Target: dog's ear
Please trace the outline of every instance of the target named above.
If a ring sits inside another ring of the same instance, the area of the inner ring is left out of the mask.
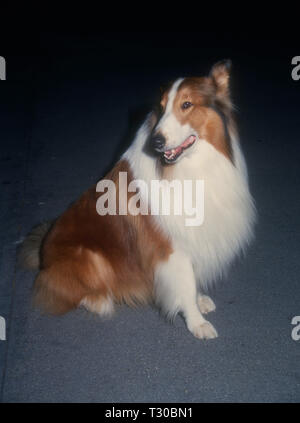
[[[223,60],[216,63],[212,68],[209,75],[212,79],[215,86],[217,95],[221,96],[225,96],[229,95],[229,83],[231,67],[232,65],[231,60],[227,59],[228,60]]]

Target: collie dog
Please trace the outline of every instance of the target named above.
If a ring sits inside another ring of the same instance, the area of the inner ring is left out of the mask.
[[[249,190],[246,164],[239,144],[230,95],[230,60],[219,62],[213,66],[209,75],[204,77],[188,77],[177,79],[162,92],[159,107],[150,113],[138,131],[132,144],[104,179],[114,185],[117,199],[126,194],[128,204],[135,194],[128,188],[131,182],[140,180],[149,186],[153,180],[164,181],[203,181],[204,217],[200,224],[186,225],[187,213],[175,213],[174,208],[170,208],[170,213],[157,214],[120,212],[120,205],[114,213],[99,213],[96,208],[100,195],[96,185],[89,189],[54,222],[42,224],[34,229],[24,241],[21,251],[21,258],[24,265],[30,268],[39,270],[34,287],[34,298],[47,312],[59,314],[81,306],[100,315],[110,315],[118,302],[133,305],[140,303],[154,303],[169,317],[174,318],[179,311],[184,317],[188,329],[197,338],[208,339],[217,337],[217,330],[202,316],[216,308],[210,296],[205,295],[207,288],[223,274],[238,253],[243,251],[252,238],[255,219],[255,207]],[[143,195],[144,190],[139,190],[140,198],[150,209],[154,200]],[[126,174],[126,184],[120,182],[120,173]],[[162,197],[166,196],[165,185],[161,184]]]

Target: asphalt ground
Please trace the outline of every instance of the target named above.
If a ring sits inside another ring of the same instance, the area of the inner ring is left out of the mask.
[[[292,317],[300,315],[299,258],[299,214],[300,162],[299,119],[300,82],[291,79],[291,51],[282,49],[274,56],[272,41],[248,43],[243,50],[234,45],[215,44],[210,48],[199,47],[196,42],[187,48],[182,40],[172,43],[162,40],[127,37],[76,37],[52,38],[45,36],[41,41],[41,50],[24,59],[17,55],[7,56],[7,81],[0,84],[0,186],[0,230],[1,236],[0,259],[0,315],[6,319],[6,341],[0,341],[0,382],[1,402],[298,402],[300,398],[300,342],[292,339]],[[251,190],[256,202],[259,216],[255,240],[243,258],[234,263],[227,278],[221,281],[210,293],[218,309],[208,317],[218,331],[219,338],[201,342],[188,332],[182,319],[178,316],[173,325],[168,323],[151,307],[132,309],[122,305],[111,320],[104,320],[81,309],[60,317],[48,317],[31,306],[31,292],[34,274],[16,267],[16,247],[33,225],[57,216],[86,189],[103,175],[129,143],[136,129],[155,100],[160,85],[177,77],[207,73],[214,62],[228,56],[233,60],[232,81],[232,96],[237,107],[241,141],[248,165]]]

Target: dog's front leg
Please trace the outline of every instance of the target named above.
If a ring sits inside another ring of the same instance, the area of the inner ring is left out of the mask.
[[[199,309],[197,302],[197,298],[196,281],[191,261],[185,253],[178,251],[172,253],[166,262],[160,263],[155,274],[155,298],[156,302],[162,309],[168,317],[174,317],[178,312],[182,312],[185,318],[188,329],[197,337],[203,339],[209,339],[217,337],[217,333],[214,327],[204,318]]]

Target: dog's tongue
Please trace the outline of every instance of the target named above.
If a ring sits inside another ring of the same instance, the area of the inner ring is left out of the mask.
[[[179,146],[175,148],[170,150],[165,151],[164,154],[168,159],[169,157],[178,155],[180,152],[181,154],[181,152],[183,148],[180,146]]]
[[[182,148],[186,148],[190,146],[192,144],[193,144],[196,138],[194,135],[192,135],[188,137],[181,145]]]
[[[193,144],[196,138],[194,135],[191,135],[182,143],[177,147],[176,148],[165,151],[164,154],[167,158],[171,157],[176,156],[181,153],[183,149],[185,149],[191,145],[192,144]]]

